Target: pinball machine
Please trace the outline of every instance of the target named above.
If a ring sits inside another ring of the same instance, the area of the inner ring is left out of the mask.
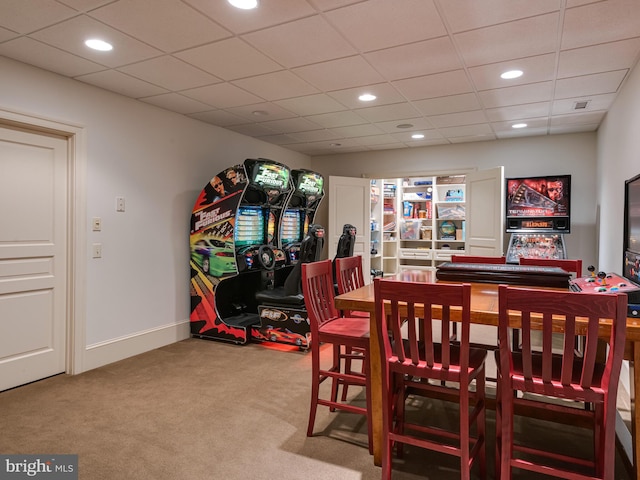
[[[517,264],[522,257],[531,258],[568,259],[564,236],[570,233],[570,201],[571,175],[565,175],[554,176],[529,177],[523,178],[512,178],[506,180],[506,232],[511,234],[506,255],[507,263]]]

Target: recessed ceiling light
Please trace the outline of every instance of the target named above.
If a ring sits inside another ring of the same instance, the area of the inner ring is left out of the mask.
[[[400,124],[395,127],[397,128],[402,129],[406,129],[411,128],[415,125],[408,123],[404,123],[406,124]]]
[[[256,8],[258,3],[257,0],[228,0],[228,3],[237,8],[247,10]]]
[[[506,79],[514,79],[519,77],[523,75],[523,71],[519,70],[511,70],[505,72],[500,75],[501,78]]]
[[[421,139],[425,137],[425,135],[423,134],[413,134],[411,137],[411,138],[416,139]]]
[[[99,39],[89,39],[85,41],[85,45],[90,48],[95,50],[102,51],[111,51],[114,47],[109,43]]]
[[[366,102],[375,100],[377,98],[376,96],[372,94],[367,93],[359,96],[359,100]]]
[[[331,143],[330,146],[333,147],[340,147],[343,145],[339,143]]]
[[[266,111],[261,110],[257,110],[252,112],[252,114],[256,116],[267,116],[270,114]]]
[[[517,123],[512,125],[512,128],[517,129],[528,127],[526,123]]]

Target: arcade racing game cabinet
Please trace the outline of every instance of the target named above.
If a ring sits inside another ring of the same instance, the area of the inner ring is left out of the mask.
[[[301,267],[303,263],[319,261],[324,243],[324,230],[321,226],[313,224],[316,211],[324,195],[323,186],[323,178],[320,174],[307,170],[293,170],[291,176],[293,184],[293,191],[281,218],[279,244],[285,254],[287,265],[274,271],[274,282],[266,284],[264,289],[256,293],[260,318],[260,332],[262,336],[271,341],[296,345],[302,349],[310,347],[310,327],[302,293]]]
[[[228,168],[212,178],[198,197],[192,213],[190,241],[191,251],[191,282],[190,286],[191,302],[191,334],[195,337],[228,341],[243,345],[253,338],[265,340],[260,331],[260,321],[255,293],[273,282],[274,270],[287,264],[285,253],[277,247],[278,226],[285,205],[291,192],[290,171],[287,166],[267,159],[247,159],[243,164]]]

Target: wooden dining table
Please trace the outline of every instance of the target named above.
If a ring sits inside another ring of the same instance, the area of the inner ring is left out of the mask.
[[[374,287],[372,283],[335,297],[335,306],[340,310],[351,310],[368,312],[370,316],[370,335],[371,413],[373,429],[373,440],[374,461],[376,465],[381,465],[382,445],[382,359],[375,313]],[[619,422],[622,431],[618,431],[618,438],[628,461],[628,466],[633,469],[633,478],[640,480],[640,473],[637,467],[637,460],[640,456],[640,443],[637,436],[637,425],[640,425],[640,413],[635,407],[634,395],[636,391],[640,391],[640,373],[634,367],[636,361],[640,362],[640,319],[628,317],[627,322],[627,336],[625,352],[625,359],[629,361],[631,409],[631,432],[627,429],[623,422]],[[471,323],[498,327],[498,283],[471,283]],[[408,270],[385,278],[408,282],[442,282],[436,278],[436,272],[428,270]],[[608,337],[609,329],[601,327],[601,334],[604,338]],[[512,318],[512,326],[517,327],[520,319]]]

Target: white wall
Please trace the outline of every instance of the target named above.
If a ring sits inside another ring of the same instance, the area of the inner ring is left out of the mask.
[[[585,267],[597,262],[596,247],[596,133],[573,134],[533,137],[426,147],[312,157],[312,168],[326,176],[334,175],[380,177],[401,177],[409,174],[481,169],[486,169],[497,166],[504,166],[505,178],[538,175],[570,174],[572,178],[571,234],[565,237],[569,258],[582,258]],[[327,212],[328,200],[326,200],[316,219],[317,223],[327,225]],[[507,242],[510,235],[505,235]],[[329,252],[330,257],[335,252]]]
[[[597,170],[598,184],[597,197],[598,201],[600,230],[599,241],[599,250],[600,270],[622,273],[624,209],[624,181],[640,174],[640,68],[635,68],[627,78],[620,93],[601,126],[598,132],[598,166]]]
[[[310,168],[310,160],[307,156],[194,120],[98,88],[0,57],[0,110],[11,111],[82,126],[86,133],[86,197],[87,231],[83,232],[87,248],[86,269],[86,312],[77,312],[78,321],[86,321],[86,349],[84,369],[92,368],[187,336],[190,307],[189,284],[189,221],[192,208],[198,194],[211,177],[227,167],[254,157],[271,158],[295,168]],[[91,259],[89,244],[102,242],[103,259]],[[115,198],[118,194],[126,197],[126,213],[115,213]],[[92,217],[102,217],[102,232],[90,232]]]

